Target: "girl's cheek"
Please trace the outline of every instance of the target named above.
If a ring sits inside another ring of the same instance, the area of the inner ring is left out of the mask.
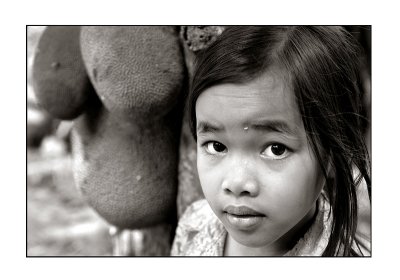
[[[204,177],[204,175],[208,174],[210,169],[212,165],[207,157],[207,156],[204,151],[198,150],[197,157],[197,169],[200,177]]]
[[[219,161],[214,158],[213,158],[208,155],[200,155],[202,154],[198,155],[197,164],[197,169],[202,186],[203,187],[205,187],[211,184],[215,184],[213,182],[220,179],[221,175],[222,173],[223,175],[223,169]]]

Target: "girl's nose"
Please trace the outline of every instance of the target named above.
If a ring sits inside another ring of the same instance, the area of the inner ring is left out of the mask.
[[[240,168],[231,169],[226,175],[223,181],[221,186],[224,192],[229,195],[230,194],[236,196],[247,196],[254,197],[258,195],[260,190],[257,180],[253,173],[244,166]]]

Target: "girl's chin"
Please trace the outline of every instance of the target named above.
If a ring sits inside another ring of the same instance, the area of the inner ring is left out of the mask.
[[[251,233],[242,231],[238,231],[230,229],[228,231],[228,235],[237,243],[243,246],[251,248],[261,248],[268,247],[275,242],[277,238],[272,237],[268,238],[269,237],[264,234],[260,232],[255,232]]]
[[[233,255],[254,256],[281,256],[285,254],[289,249],[283,247],[278,244],[274,244],[274,241],[265,240],[265,235],[263,239],[253,237],[253,238],[246,237],[240,236],[233,236],[228,233],[228,240],[231,251]]]

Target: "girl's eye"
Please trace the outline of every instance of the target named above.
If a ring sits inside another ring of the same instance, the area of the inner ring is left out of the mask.
[[[226,147],[222,144],[218,142],[214,141],[211,141],[205,144],[206,151],[210,154],[214,155],[227,152],[226,151]]]
[[[262,155],[275,160],[276,159],[282,159],[287,157],[289,152],[287,147],[286,146],[282,144],[275,143],[271,145],[270,145],[263,151]]]

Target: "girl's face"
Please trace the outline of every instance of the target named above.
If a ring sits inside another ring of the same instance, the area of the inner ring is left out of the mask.
[[[290,249],[299,233],[315,213],[316,200],[321,192],[324,180],[318,164],[308,144],[304,127],[293,93],[284,83],[278,75],[271,71],[252,81],[241,85],[229,84],[218,85],[205,90],[199,97],[196,104],[197,130],[198,172],[203,191],[211,207],[228,231],[228,241],[242,248],[254,248],[259,253],[272,254]]]

